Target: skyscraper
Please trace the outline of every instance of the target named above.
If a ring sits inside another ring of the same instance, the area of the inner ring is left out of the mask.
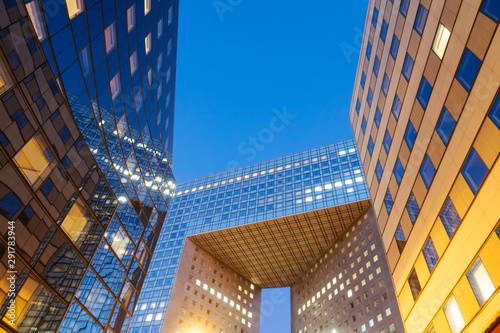
[[[500,199],[499,173],[500,132],[499,61],[500,34],[498,29],[500,2],[491,0],[454,1],[370,0],[350,113],[350,118],[380,229],[400,308],[407,332],[498,332],[500,319],[500,260],[500,235],[498,203]]]
[[[376,329],[381,332],[401,332],[403,329],[377,225],[372,211],[367,188],[353,139],[178,184],[149,272],[134,315],[131,332],[207,332],[259,332],[260,316],[260,289],[291,286],[292,314],[292,331],[299,333],[326,329],[330,332],[363,332]]]
[[[166,214],[175,183],[171,170],[172,141],[178,2],[170,0],[129,2],[68,0],[63,2],[49,0],[20,2],[0,1],[0,116],[2,120],[0,128],[1,154],[0,183],[1,238],[0,243],[1,269],[0,332],[127,332]]]

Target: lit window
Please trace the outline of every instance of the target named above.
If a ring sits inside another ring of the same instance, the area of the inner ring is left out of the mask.
[[[467,277],[475,295],[480,306],[495,292],[495,287],[487,271],[480,258],[478,257],[468,272]]]
[[[413,299],[416,300],[421,290],[421,288],[416,271],[414,268],[408,280],[411,292],[412,292]]]
[[[418,215],[420,209],[413,192],[411,192],[410,196],[407,203],[406,208],[409,216],[412,223],[414,223]]]
[[[427,189],[429,189],[431,183],[435,174],[436,170],[430,158],[429,157],[427,153],[426,155],[420,170],[420,174],[422,178]]]
[[[112,79],[110,82],[110,86],[112,98],[113,100],[117,97],[120,92],[120,78],[119,71]]]
[[[428,14],[428,10],[422,5],[420,3],[417,15],[414,26],[415,31],[421,36],[423,32]]]
[[[131,75],[133,76],[136,71],[138,67],[138,62],[137,53],[137,49],[130,57],[130,65]]]
[[[145,321],[148,322],[152,321],[153,317],[153,314],[147,314],[145,318]]]
[[[66,4],[68,12],[69,18],[70,20],[78,15],[82,12],[83,12],[83,0],[66,0]]]
[[[456,76],[457,79],[468,92],[470,91],[473,83],[479,70],[481,64],[481,60],[473,53],[467,48],[464,53],[459,67]]]
[[[144,0],[144,14],[145,16],[150,12],[151,8],[151,0]]]
[[[404,138],[407,145],[410,151],[412,150],[416,137],[417,133],[411,121],[409,121],[405,134]]]
[[[10,75],[4,66],[3,62],[0,59],[0,93],[2,93],[6,90],[12,86],[12,81]]]
[[[458,333],[465,327],[465,323],[461,314],[460,310],[454,296],[453,294],[444,306],[444,311],[449,325],[452,333]]]
[[[450,239],[458,227],[461,221],[461,219],[456,210],[454,205],[450,198],[448,198],[439,216]]]
[[[430,272],[432,273],[433,270],[436,264],[439,259],[439,257],[436,250],[431,237],[429,237],[425,245],[423,250],[423,254]]]
[[[476,194],[485,178],[488,172],[488,168],[483,161],[474,148],[471,151],[461,172],[468,184],[474,194]]]
[[[158,38],[159,40],[162,35],[163,33],[163,18],[161,18],[158,22]]]
[[[380,124],[381,118],[382,114],[381,116],[381,112],[379,108],[380,107],[377,107],[375,116],[374,117],[374,121],[376,125],[377,129],[378,129]]]
[[[447,46],[451,33],[445,26],[440,23],[434,41],[433,46],[433,50],[440,59],[442,59],[444,55]]]
[[[393,104],[391,111],[397,121],[399,117],[401,111],[402,103],[398,95],[396,93]]]
[[[413,67],[414,63],[414,61],[408,53],[407,52],[406,56],[402,71],[402,73],[404,77],[407,81],[409,81]]]
[[[105,30],[105,35],[106,51],[108,55],[115,47],[116,45],[116,37],[115,24],[114,22],[108,26]]]
[[[390,82],[388,75],[385,73],[381,89],[385,97],[386,96],[387,96],[389,86]]]
[[[127,10],[127,23],[129,33],[134,27],[135,25],[135,4],[134,4],[129,8]]]
[[[41,13],[38,0],[35,0],[28,3],[26,3],[26,7],[31,20],[34,26],[37,36],[41,43],[46,38],[46,34],[44,24]]]
[[[149,33],[145,39],[145,50],[147,56],[151,50],[151,33]]]
[[[54,157],[51,151],[40,134],[37,134],[27,142],[24,146],[14,157],[14,161],[25,177],[31,185],[34,185],[38,179],[45,179],[50,172],[52,162],[54,162]]]
[[[402,178],[404,174],[404,169],[401,162],[399,158],[398,158],[395,165],[394,170],[394,175],[398,185],[400,185]]]
[[[384,198],[384,203],[386,207],[387,212],[389,215],[392,208],[393,204],[393,200],[389,189],[388,187],[386,194]]]
[[[436,131],[440,137],[446,147],[448,144],[456,124],[456,121],[446,108],[443,108],[441,115],[436,128]]]
[[[388,24],[384,19],[382,25],[380,35],[380,37],[383,42],[385,42],[388,28]]]
[[[398,38],[394,34],[393,39],[391,45],[390,53],[393,59],[396,59],[397,54],[400,42]]]
[[[386,130],[383,141],[383,145],[385,150],[388,155],[389,151],[392,141],[392,139],[388,130]]]
[[[380,159],[377,163],[376,169],[375,171],[378,182],[380,182],[381,176],[382,178],[383,171],[380,161]]]
[[[500,3],[496,0],[484,0],[483,4],[481,8],[481,12],[482,12],[496,22],[498,22],[500,17]]]

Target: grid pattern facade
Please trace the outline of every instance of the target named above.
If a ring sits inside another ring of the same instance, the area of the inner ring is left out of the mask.
[[[407,332],[473,332],[486,331],[499,315],[499,261],[491,257],[492,251],[499,251],[497,230],[500,214],[494,204],[499,198],[498,166],[500,125],[499,116],[499,34],[500,2],[488,0],[461,1],[457,0],[418,1],[414,0],[370,1],[351,107],[350,118],[379,224]],[[477,286],[466,277],[478,269],[473,265],[480,258],[482,279],[485,288],[478,297]]]
[[[313,332],[333,332],[337,333],[350,332],[354,333],[367,332],[385,333],[390,332],[404,332],[404,329],[386,260],[373,208],[370,207],[351,227],[328,248],[291,289],[292,332],[296,333]]]

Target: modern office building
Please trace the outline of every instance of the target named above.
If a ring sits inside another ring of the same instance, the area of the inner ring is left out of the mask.
[[[350,140],[211,175],[178,184],[160,238],[131,326],[131,333],[154,332],[259,332],[260,316],[260,291],[264,288],[291,287],[292,313],[292,330],[297,333],[326,331],[331,332],[402,332],[403,328],[380,238],[354,141]]]
[[[178,2],[170,0],[123,1],[39,0],[21,2],[0,0],[0,233],[1,279],[0,286],[0,332],[127,332],[162,227],[175,185],[171,166]]]
[[[500,227],[500,166],[498,159],[500,148],[500,34],[499,30],[500,2],[495,0],[370,0],[350,113],[350,118],[377,219],[406,331],[410,333],[498,332],[500,320]]]

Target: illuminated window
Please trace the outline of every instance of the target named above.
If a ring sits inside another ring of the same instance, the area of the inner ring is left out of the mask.
[[[138,62],[137,53],[137,49],[130,57],[130,65],[131,75],[134,75],[138,67]]]
[[[151,33],[149,33],[145,39],[145,50],[146,54],[150,54],[149,53],[151,50]]]
[[[88,246],[88,241],[87,236],[92,233],[94,233],[100,229],[84,205],[81,199],[77,199],[61,223],[61,227],[78,247],[83,247]]]
[[[144,14],[145,16],[150,12],[151,8],[151,0],[144,0]]]
[[[41,43],[46,37],[45,29],[39,5],[38,0],[35,0],[28,3],[26,3],[26,7],[31,20],[34,26],[38,39],[39,39]]]
[[[461,314],[460,310],[453,294],[447,302],[444,307],[444,311],[449,325],[452,333],[458,333],[465,327],[465,323]]]
[[[30,184],[34,185],[38,179],[45,179],[50,172],[54,163],[54,157],[51,151],[46,144],[45,141],[40,134],[37,134],[27,142],[24,146],[13,158],[16,164]]]
[[[108,55],[116,46],[116,35],[115,24],[114,22],[108,26],[105,30],[105,37],[106,51]]]
[[[66,0],[66,4],[70,20],[78,15],[82,12],[83,12],[83,0]]]
[[[117,97],[120,92],[120,78],[119,71],[112,79],[110,82],[110,86],[112,98],[113,100]]]
[[[132,6],[127,9],[127,23],[129,33],[134,27],[135,25],[135,4],[132,5]]]
[[[433,50],[440,59],[442,59],[448,43],[450,36],[451,33],[444,25],[440,24],[439,25],[433,45]]]
[[[468,272],[467,277],[475,295],[480,306],[493,294],[496,289],[487,271],[480,258],[478,257]]]
[[[122,259],[124,255],[128,253],[127,248],[131,241],[130,240],[126,234],[122,226],[120,224],[118,231],[117,231],[115,236],[112,238],[111,243],[111,247],[113,248],[119,259]]]

